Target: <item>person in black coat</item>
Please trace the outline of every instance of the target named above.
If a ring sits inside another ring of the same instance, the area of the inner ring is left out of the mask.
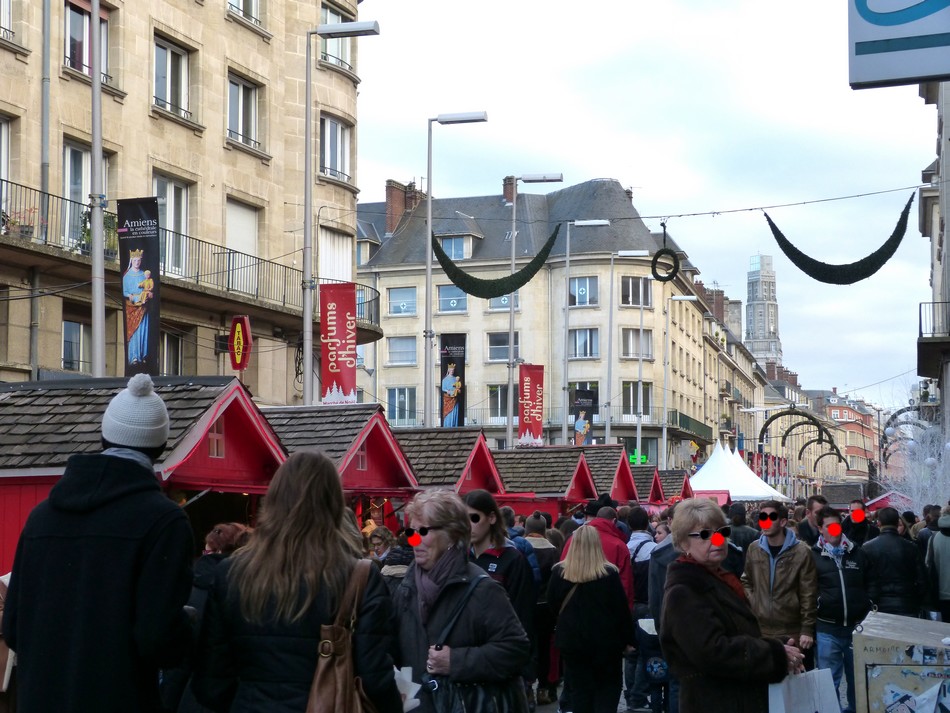
[[[565,664],[565,702],[572,713],[615,713],[623,684],[623,653],[635,645],[635,633],[625,593],[617,568],[606,559],[597,531],[587,525],[577,530],[564,560],[553,568],[548,590],[549,602],[553,611],[557,612],[555,642],[562,653]]]
[[[895,508],[885,507],[878,512],[878,521],[881,527],[881,534],[862,548],[868,561],[867,580],[868,594],[879,612],[906,616],[917,617],[922,606],[926,583],[926,575],[923,561],[918,548],[913,542],[900,536],[897,527],[900,516]]]
[[[871,541],[880,534],[880,530],[869,521],[863,500],[856,499],[849,504],[850,513],[841,524],[844,533],[848,540],[858,547],[862,547],[867,542]]]
[[[305,710],[319,655],[322,625],[333,624],[348,582],[362,554],[362,538],[350,513],[346,511],[339,475],[332,461],[323,453],[298,451],[280,466],[270,483],[253,537],[246,546],[216,567],[213,588],[205,609],[192,688],[199,703],[221,713],[298,713]],[[376,566],[369,566],[368,582],[358,609],[352,644],[354,671],[379,713],[399,713],[403,707],[394,679],[394,622],[389,592]]]
[[[102,453],[70,456],[63,476],[29,516],[18,542],[2,623],[3,639],[17,654],[19,713],[129,713],[151,713],[159,710],[159,669],[180,663],[192,644],[192,633],[184,608],[191,588],[192,531],[184,511],[161,492],[152,464],[163,453],[169,432],[167,409],[146,374],[137,374],[110,402],[102,418]]]

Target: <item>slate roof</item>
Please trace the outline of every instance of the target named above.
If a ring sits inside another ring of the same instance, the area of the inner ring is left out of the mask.
[[[638,249],[645,249],[654,254],[662,245],[662,234],[652,234],[642,220],[620,183],[613,179],[595,179],[543,195],[526,193],[518,195],[518,259],[531,259],[542,247],[557,225],[562,225],[551,255],[565,255],[566,237],[565,221],[598,218],[611,219],[610,226],[578,228],[571,232],[571,254]],[[505,238],[511,227],[511,208],[499,194],[491,196],[432,199],[433,228],[436,235],[472,234],[483,239],[475,241],[471,260],[510,261],[510,242]],[[423,201],[410,212],[405,213],[390,237],[385,232],[386,212],[384,203],[362,203],[358,205],[358,219],[366,224],[361,230],[367,234],[384,236],[380,247],[361,269],[404,264],[425,264],[426,205]],[[675,250],[679,249],[668,235],[668,245]],[[683,268],[696,269],[684,260]]]
[[[393,432],[403,452],[410,463],[420,486],[455,486],[462,474],[470,456],[483,432],[480,427],[466,427],[462,428],[444,428],[410,429]]]
[[[584,456],[589,467],[598,493],[610,493],[616,475],[620,465],[620,460],[624,451],[624,446],[619,444],[588,446],[583,447]]]
[[[341,462],[359,434],[373,416],[383,410],[381,404],[349,404],[345,405],[328,405],[268,407],[260,409],[289,454],[299,450],[321,450],[337,464]]]
[[[658,475],[660,480],[664,495],[668,499],[674,496],[680,496],[683,490],[684,480],[688,478],[688,472],[681,469],[679,470],[659,470]]]
[[[567,491],[583,450],[579,447],[546,447],[542,448],[528,448],[498,451],[491,451],[507,493],[529,493],[562,495]]]
[[[0,469],[58,468],[64,466],[69,456],[78,453],[93,453],[101,450],[101,419],[109,401],[129,383],[127,378],[84,378],[0,384]],[[159,462],[169,453],[224,391],[240,381],[233,377],[208,376],[204,377],[154,377],[155,389],[165,402],[170,421],[170,433],[165,452]]]
[[[639,498],[641,502],[648,502],[652,488],[654,474],[656,470],[655,466],[649,465],[631,465],[631,469]]]

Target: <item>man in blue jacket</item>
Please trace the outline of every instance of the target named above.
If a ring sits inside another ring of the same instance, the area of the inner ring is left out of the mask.
[[[155,713],[159,711],[158,670],[179,663],[191,645],[191,629],[183,608],[191,592],[193,543],[190,524],[182,509],[161,492],[152,464],[163,453],[170,426],[167,412],[148,375],[138,374],[110,401],[102,420],[102,453],[70,456],[63,476],[30,515],[18,542],[2,624],[3,639],[17,652],[18,713]]]

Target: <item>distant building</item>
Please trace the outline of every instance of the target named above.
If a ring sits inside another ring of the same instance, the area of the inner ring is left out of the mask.
[[[746,318],[745,345],[763,367],[771,363],[782,365],[782,349],[779,334],[779,321],[775,274],[771,256],[763,255],[753,255],[750,261],[750,270],[748,274],[748,288],[746,306]]]

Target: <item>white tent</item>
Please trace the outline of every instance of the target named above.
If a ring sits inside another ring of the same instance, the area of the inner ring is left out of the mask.
[[[746,501],[779,500],[787,503],[790,499],[767,484],[748,467],[738,452],[734,453],[727,447],[724,448],[718,440],[711,456],[695,475],[690,478],[690,486],[695,491],[728,490],[733,501]]]

